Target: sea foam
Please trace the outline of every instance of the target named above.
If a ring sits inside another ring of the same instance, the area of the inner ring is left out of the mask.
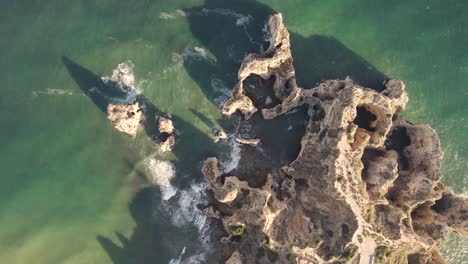
[[[206,201],[205,191],[208,187],[208,184],[204,182],[191,184],[189,189],[179,189],[170,182],[175,178],[176,172],[176,167],[169,161],[159,160],[153,157],[146,159],[145,164],[150,174],[151,182],[159,187],[161,192],[161,203],[154,208],[154,217],[156,218],[163,212],[171,221],[173,225],[181,228],[191,226],[195,227],[198,231],[198,235],[202,251],[186,257],[186,259],[182,260],[185,253],[185,246],[178,258],[171,259],[170,264],[191,263],[204,263],[205,257],[205,253],[209,251],[208,243],[209,237],[209,226],[207,222],[207,216],[202,213],[196,206]]]
[[[152,183],[157,185],[160,187],[163,201],[167,201],[177,193],[177,189],[171,184],[171,180],[175,177],[175,168],[171,162],[167,161],[158,160],[153,158],[149,158],[146,162],[147,167],[150,173]]]
[[[229,150],[227,154],[221,156],[220,161],[220,165],[223,172],[223,173],[227,173],[237,168],[241,158],[241,148],[239,143],[235,141],[235,137],[234,136],[230,136],[228,141]]]

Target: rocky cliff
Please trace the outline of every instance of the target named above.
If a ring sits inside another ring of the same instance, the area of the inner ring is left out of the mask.
[[[225,245],[222,254],[227,263],[444,263],[436,249],[451,230],[466,235],[468,231],[468,218],[467,201],[451,193],[441,182],[441,160],[443,155],[436,132],[427,125],[414,125],[398,117],[408,101],[404,83],[397,80],[388,80],[384,83],[385,89],[381,92],[358,85],[351,80],[328,80],[315,87],[305,89],[296,84],[288,31],[284,26],[281,13],[271,16],[268,25],[271,37],[269,48],[261,54],[250,54],[244,59],[238,74],[239,83],[234,87],[233,95],[222,108],[223,114],[230,115],[238,111],[247,120],[261,108],[245,92],[243,83],[246,78],[253,75],[274,80],[273,91],[279,103],[272,107],[259,110],[264,119],[273,119],[298,107],[307,108],[308,123],[301,141],[301,149],[296,159],[288,165],[265,175],[263,185],[257,188],[233,175],[221,175],[216,158],[210,158],[205,161],[202,171],[211,188],[213,198],[210,205],[204,209],[205,213],[221,222],[225,233],[221,241]]]

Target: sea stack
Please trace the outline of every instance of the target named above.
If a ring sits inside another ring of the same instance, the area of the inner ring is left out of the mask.
[[[107,107],[107,117],[111,121],[113,125],[118,131],[123,132],[131,136],[131,137],[135,137],[137,133],[140,123],[143,118],[143,113],[141,105],[137,100],[134,104],[109,104]]]
[[[161,116],[157,118],[158,122],[158,128],[159,132],[158,139],[158,145],[159,149],[163,152],[171,151],[175,144],[174,126],[172,121],[169,116],[165,117]]]
[[[259,110],[245,93],[242,82],[253,73],[265,79],[275,76],[274,95],[280,103],[269,108],[259,109],[263,119],[273,119],[298,107],[307,108],[307,126],[300,143],[300,151],[296,159],[288,165],[267,174],[263,186],[255,188],[234,175],[221,175],[216,157],[205,160],[202,171],[211,188],[212,200],[205,211],[224,228],[223,248],[218,252],[226,263],[444,263],[437,248],[450,231],[468,235],[468,213],[467,200],[450,192],[441,181],[441,161],[443,156],[436,131],[427,125],[415,125],[399,117],[408,102],[405,84],[398,80],[386,80],[382,90],[366,88],[350,80],[327,80],[314,87],[300,88],[296,83],[288,32],[283,23],[282,14],[275,14],[270,17],[268,24],[271,38],[269,47],[263,54],[251,54],[245,57],[238,74],[238,83],[233,90],[233,95],[222,108],[222,114],[231,115],[238,111],[247,120]]]

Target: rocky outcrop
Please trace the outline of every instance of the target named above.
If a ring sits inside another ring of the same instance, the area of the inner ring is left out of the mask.
[[[213,137],[212,135],[213,140],[215,143],[219,141],[227,138],[228,136],[224,131],[220,130],[216,130],[214,131],[213,132]]]
[[[239,252],[237,251],[235,251],[232,255],[226,262],[226,264],[242,264],[241,256]]]
[[[301,106],[307,110],[308,123],[300,144],[299,154],[294,161],[278,170],[273,169],[267,174],[264,184],[256,188],[232,175],[221,175],[216,158],[210,158],[205,161],[202,171],[205,178],[210,185],[213,199],[205,211],[221,221],[226,235],[221,241],[226,245],[224,255],[231,262],[242,258],[244,264],[271,261],[305,263],[370,263],[375,256],[381,262],[393,263],[397,252],[404,263],[414,259],[440,261],[436,248],[451,230],[467,235],[468,225],[466,200],[451,193],[441,182],[441,165],[442,153],[439,140],[434,130],[426,125],[414,125],[401,119],[399,115],[408,101],[404,83],[397,80],[386,80],[382,91],[366,88],[350,80],[328,80],[315,87],[304,89],[296,84],[288,33],[283,24],[281,13],[271,16],[268,24],[271,36],[269,49],[261,54],[250,54],[244,60],[238,74],[239,82],[234,88],[233,95],[222,108],[223,113],[228,115],[238,111],[248,120],[258,109],[244,91],[243,82],[247,77],[254,75],[266,79],[274,76],[273,90],[278,104],[270,108],[260,109],[264,120],[272,119]]]
[[[260,76],[265,79],[270,78],[273,74],[276,78],[274,89],[276,97],[283,98],[285,90],[284,87],[291,82],[294,77],[294,69],[292,63],[292,58],[290,48],[289,33],[283,23],[282,16],[279,14],[271,17],[268,24],[270,30],[271,36],[269,48],[263,54],[250,54],[244,59],[238,73],[238,82],[232,92],[232,97],[226,102],[222,108],[222,113],[229,116],[239,110],[245,119],[249,119],[257,110],[252,101],[245,93],[243,85],[243,81],[248,77],[253,74]]]
[[[249,145],[254,146],[258,145],[260,143],[260,139],[249,139],[240,137],[236,137],[235,140],[237,142],[241,144]]]
[[[143,113],[141,105],[137,100],[134,104],[109,104],[107,107],[107,116],[117,130],[125,133],[133,137],[135,137],[138,131],[138,129],[143,118]]]
[[[157,118],[158,122],[158,129],[159,133],[158,137],[157,144],[160,150],[160,151],[164,152],[171,151],[175,144],[175,140],[174,127],[173,123],[170,117],[165,117],[161,116]]]

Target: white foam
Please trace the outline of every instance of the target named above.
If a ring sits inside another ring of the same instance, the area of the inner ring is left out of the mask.
[[[204,60],[212,64],[216,63],[216,60],[210,57],[209,57],[204,48],[198,47],[194,47],[192,48],[187,48],[183,50],[180,54],[180,55],[184,62],[185,61],[188,59],[200,60]]]
[[[210,235],[210,228],[207,220],[207,216],[202,213],[196,206],[201,203],[206,199],[205,194],[205,190],[209,186],[205,183],[198,183],[196,184],[192,184],[190,188],[186,190],[177,190],[175,195],[172,196],[170,200],[162,203],[163,209],[170,218],[173,225],[180,227],[194,226],[198,232],[198,239],[201,247],[198,252],[190,256],[187,256],[183,261],[182,259],[184,252],[180,254],[178,259],[173,259],[171,263],[206,263],[206,254],[209,250],[208,243]]]
[[[186,247],[184,247],[181,252],[178,258],[176,259],[171,259],[169,263],[170,264],[180,264],[182,257],[185,253],[186,249]]]
[[[83,95],[82,93],[78,93],[76,94],[71,90],[60,89],[52,88],[48,88],[44,91],[33,91],[31,92],[32,96],[36,97],[42,95],[54,95],[58,96],[65,95]]]
[[[181,10],[182,9],[178,9],[174,11],[176,12],[166,13],[168,12],[160,12],[159,18],[163,20],[167,20],[174,19],[180,17],[185,17],[186,15],[185,11]]]
[[[207,242],[209,238],[209,233],[210,229],[207,223],[207,216],[202,213],[196,206],[206,200],[205,191],[208,187],[208,184],[204,182],[191,184],[190,188],[183,190],[178,189],[170,183],[174,178],[176,174],[176,169],[172,163],[168,161],[159,160],[153,157],[146,159],[145,164],[151,176],[152,183],[159,186],[162,194],[162,202],[155,210],[154,214],[159,215],[162,210],[171,220],[172,224],[178,227],[182,227],[193,226],[197,228],[199,234],[199,238],[204,252],[207,252]],[[203,263],[205,254],[203,252],[189,257],[193,262],[180,261],[185,253],[185,248],[182,252],[177,259],[172,259],[170,264],[177,263]]]
[[[173,19],[176,17],[176,16],[170,13],[162,12],[160,12],[159,18],[164,20]]]
[[[173,12],[160,12],[159,18],[163,20],[171,20],[179,17],[192,16],[206,16],[211,14],[215,14],[225,16],[229,16],[235,18],[236,20],[235,22],[236,26],[243,27],[250,23],[253,19],[252,15],[241,14],[243,13],[238,13],[233,10],[220,8],[209,9],[204,7],[201,11],[196,10],[189,11],[185,11],[178,9]]]
[[[220,165],[222,169],[223,173],[227,173],[237,168],[241,158],[241,148],[239,143],[235,141],[235,140],[234,136],[230,136],[228,142],[230,149],[227,156],[223,156],[222,154],[220,160]]]
[[[213,76],[210,80],[210,86],[212,87],[213,91],[220,95],[213,99],[215,103],[218,107],[222,107],[227,100],[232,96],[232,92],[231,91],[224,82],[224,81]]]
[[[134,71],[135,65],[131,61],[127,61],[117,65],[117,66],[112,72],[112,76],[105,76],[101,77],[102,82],[110,87],[120,90],[122,95],[117,97],[112,97],[102,92],[96,87],[91,88],[90,91],[92,93],[98,93],[102,96],[106,98],[110,103],[117,104],[133,103],[136,99],[143,91],[143,87],[152,84],[146,80],[141,80],[137,84]]]
[[[253,16],[247,15],[248,16],[241,15],[241,16],[237,18],[236,22],[236,26],[242,27],[240,26],[245,26],[251,22],[253,18],[251,17]]]
[[[253,20],[251,19],[253,19],[251,15],[247,15],[240,13],[238,13],[234,11],[229,9],[217,8],[211,9],[203,8],[201,12],[202,13],[192,12],[188,14],[191,15],[203,15],[216,14],[226,16],[230,16],[236,18],[236,26],[242,27],[245,26]]]
[[[192,184],[190,189],[184,190],[178,190],[171,203],[166,204],[166,208],[171,217],[173,224],[177,226],[182,227],[191,224],[195,226],[200,232],[205,224],[206,220],[206,216],[198,210],[197,205],[203,201],[204,197],[204,191],[207,187],[207,183],[200,183],[198,184]],[[172,203],[175,201],[175,204]]]
[[[190,189],[184,190],[180,190],[173,199],[177,202],[172,205],[167,205],[166,209],[169,213],[173,224],[180,227],[191,225],[197,228],[199,241],[201,246],[200,251],[196,252],[192,255],[187,257],[183,260],[179,259],[180,263],[187,263],[191,264],[198,263],[206,263],[206,253],[210,251],[208,244],[211,230],[207,220],[207,216],[202,213],[196,206],[206,200],[205,191],[208,187],[208,183],[202,183],[192,184]]]
[[[162,199],[165,201],[169,200],[172,197],[177,194],[177,189],[171,184],[171,180],[175,177],[175,168],[171,162],[167,161],[158,160],[154,158],[148,158],[146,161],[147,168],[149,171],[152,178],[151,179],[152,183],[160,186],[161,191],[162,195]]]
[[[126,92],[133,88],[134,89],[135,88],[135,84],[134,65],[131,61],[127,61],[116,65],[118,66],[114,69],[113,69],[111,77],[107,76],[101,77],[101,79],[104,83],[109,84],[115,84],[117,88],[121,89],[122,91]]]
[[[263,40],[266,42],[270,42],[271,40],[271,34],[269,30],[269,26],[267,21],[262,28]]]

